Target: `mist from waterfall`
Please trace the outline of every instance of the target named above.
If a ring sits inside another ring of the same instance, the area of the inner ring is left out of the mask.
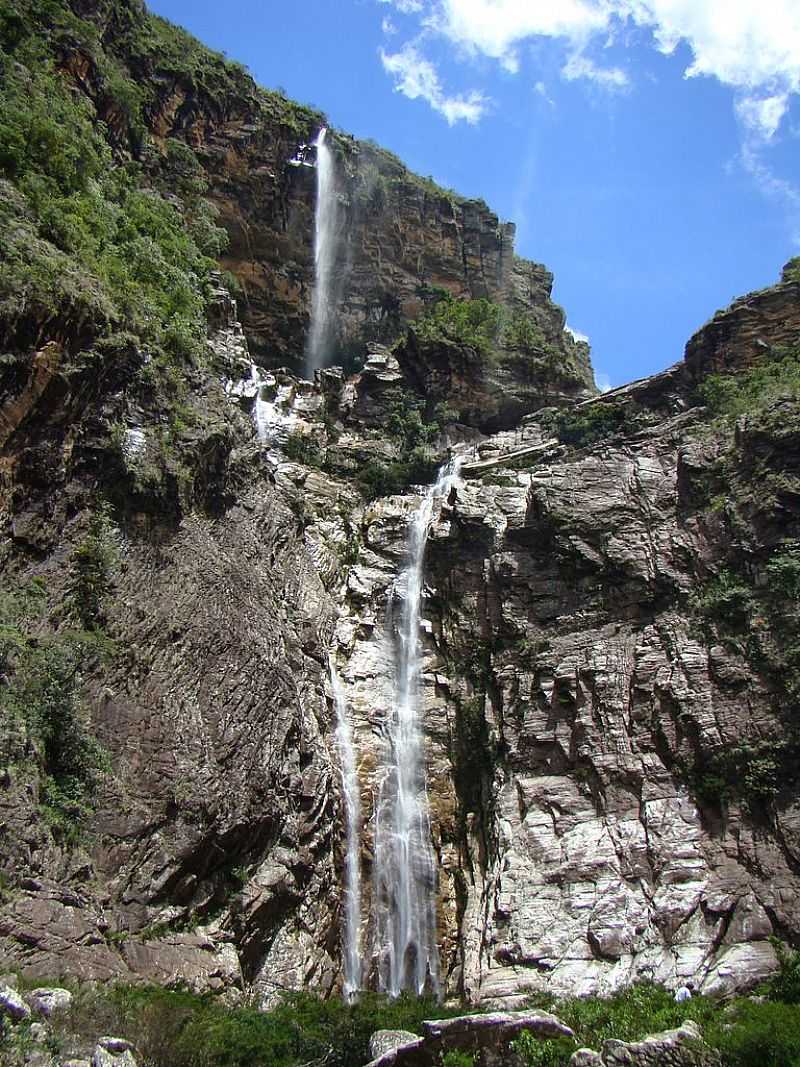
[[[402,599],[393,711],[387,724],[386,759],[381,775],[375,821],[375,860],[374,883],[376,953],[380,988],[395,997],[403,990],[439,994],[439,958],[436,934],[437,871],[431,836],[419,706],[419,690],[421,667],[420,617],[423,588],[425,552],[430,528],[437,510],[457,479],[460,463],[457,458],[442,468],[411,519],[408,535],[408,564],[398,583]]]
[[[322,127],[314,144],[316,148],[316,194],[314,251],[315,273],[310,326],[306,354],[307,376],[313,378],[315,371],[324,366],[331,344],[333,281],[333,272],[335,261],[336,231],[338,219],[338,205],[333,154],[326,142],[327,129]]]
[[[361,957],[359,948],[361,917],[360,830],[360,796],[352,731],[345,694],[332,657],[329,660],[330,681],[336,714],[336,741],[339,752],[345,827],[344,904],[342,916],[342,953],[345,999],[350,1000],[361,987]]]

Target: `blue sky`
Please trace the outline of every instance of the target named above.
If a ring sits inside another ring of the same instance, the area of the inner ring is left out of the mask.
[[[299,0],[295,3],[231,0],[223,7],[205,0],[153,0],[150,9],[186,27],[211,46],[246,64],[257,81],[322,109],[336,127],[389,147],[413,169],[467,196],[482,197],[503,218],[518,223],[517,252],[547,265],[555,274],[554,298],[565,307],[571,328],[589,337],[599,385],[615,385],[657,371],[680,359],[690,334],[730,299],[776,281],[784,261],[800,253],[800,0]]]

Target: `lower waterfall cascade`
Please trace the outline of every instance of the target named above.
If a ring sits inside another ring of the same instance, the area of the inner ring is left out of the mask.
[[[435,483],[428,488],[409,524],[407,566],[395,586],[403,602],[398,630],[393,710],[386,724],[385,747],[375,814],[375,858],[373,893],[375,913],[375,955],[377,959],[379,988],[394,997],[404,990],[440,994],[439,959],[436,932],[436,863],[432,845],[419,706],[419,689],[421,668],[420,613],[423,591],[425,549],[438,504],[449,495],[459,476],[460,459],[455,458],[441,468]]]
[[[361,813],[355,750],[345,695],[332,655],[329,659],[329,674],[336,715],[336,742],[339,753],[341,772],[345,836],[345,857],[343,887],[342,930],[342,958],[344,981],[343,990],[345,998],[349,1000],[361,986],[361,955],[359,946],[361,917],[360,832]]]

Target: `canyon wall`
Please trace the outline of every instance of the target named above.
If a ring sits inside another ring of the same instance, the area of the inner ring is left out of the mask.
[[[154,189],[176,141],[191,146],[231,242],[221,261],[244,287],[238,306],[218,276],[207,293],[208,333],[193,359],[171,361],[132,333],[95,334],[65,306],[30,331],[4,324],[0,469],[4,726],[2,740],[0,955],[31,976],[144,979],[227,992],[254,988],[266,1004],[286,987],[339,991],[343,839],[340,783],[326,657],[334,653],[353,721],[365,820],[360,864],[370,886],[376,780],[392,697],[394,614],[409,518],[419,503],[411,459],[422,446],[430,467],[459,447],[467,461],[433,528],[427,555],[422,696],[433,840],[439,864],[438,939],[447,994],[511,1005],[530,991],[603,992],[647,975],[670,984],[690,975],[708,991],[749,986],[775,966],[769,935],[797,940],[800,848],[794,729],[799,496],[796,386],[779,369],[800,343],[800,283],[792,277],[720,314],[690,342],[684,364],[596,399],[586,349],[570,339],[546,269],[514,258],[512,234],[486,207],[437,189],[376,147],[334,137],[343,182],[341,352],[354,372],[326,369],[313,384],[284,369],[258,380],[259,368],[302,367],[310,291],[314,135],[323,117],[255,88],[246,75],[184,41],[176,59],[136,3],[76,0],[70,10],[96,27],[104,49],[146,93],[147,130],[133,128],[81,23],[57,39],[58,69],[104,123],[119,166],[136,156]],[[419,326],[444,297],[491,301],[513,318],[515,343],[469,343]],[[714,373],[771,367],[757,403],[715,412]],[[280,417],[267,441],[258,440],[252,415],[259,389]],[[373,983],[370,894],[364,894],[365,980]]]

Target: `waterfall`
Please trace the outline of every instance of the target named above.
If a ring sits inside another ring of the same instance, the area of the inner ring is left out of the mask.
[[[342,929],[344,988],[345,999],[350,1000],[361,984],[361,961],[359,947],[359,940],[361,920],[361,890],[359,833],[360,829],[360,797],[352,732],[344,693],[332,656],[329,660],[330,681],[337,718],[336,739],[339,752],[343,791],[346,847],[344,874],[344,903]]]
[[[317,153],[316,178],[315,239],[314,245],[315,273],[310,329],[307,346],[307,372],[309,378],[313,378],[314,372],[324,365],[331,344],[331,313],[333,273],[335,257],[335,241],[338,210],[333,155],[326,143],[327,129],[323,126],[315,142]]]
[[[297,417],[292,410],[293,400],[293,391],[290,385],[279,385],[274,376],[252,364],[250,371],[250,381],[238,389],[238,394],[252,396],[254,401],[252,415],[257,435],[261,442],[270,446],[283,443],[296,426]],[[265,399],[263,393],[268,389],[273,396],[272,400]]]
[[[440,470],[436,483],[428,489],[410,523],[408,538],[408,564],[400,580],[402,599],[393,712],[387,727],[387,749],[376,809],[374,893],[379,985],[393,997],[406,988],[419,994],[427,989],[439,993],[439,960],[436,933],[436,864],[432,844],[418,704],[421,663],[420,620],[425,550],[436,504],[449,493],[458,476],[460,461],[455,459]]]

